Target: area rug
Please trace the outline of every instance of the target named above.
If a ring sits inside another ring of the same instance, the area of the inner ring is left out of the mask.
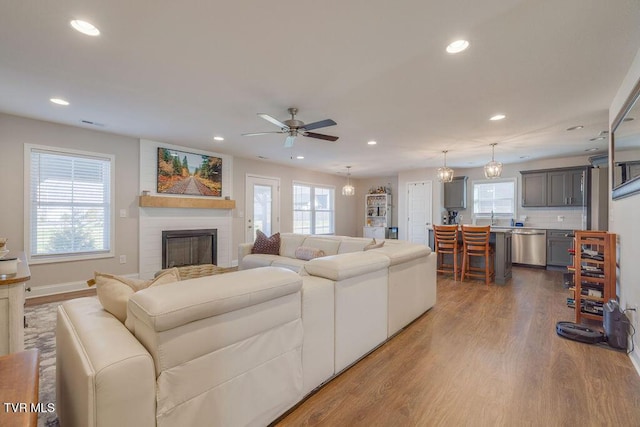
[[[40,353],[39,401],[44,404],[56,402],[55,383],[56,368],[55,339],[56,312],[57,306],[63,302],[54,302],[25,308],[25,313],[27,325],[25,329],[25,349],[38,349]],[[49,413],[40,413],[38,416],[38,427],[53,427],[59,425],[56,412]]]

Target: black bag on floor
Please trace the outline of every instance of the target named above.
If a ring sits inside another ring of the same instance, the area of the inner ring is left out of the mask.
[[[604,341],[604,335],[601,331],[594,330],[585,326],[571,322],[562,321],[556,323],[556,331],[559,336],[576,341],[591,344],[596,344]]]

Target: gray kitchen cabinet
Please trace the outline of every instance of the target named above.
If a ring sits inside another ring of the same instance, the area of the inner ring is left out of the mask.
[[[467,183],[468,177],[464,176],[459,177],[454,177],[452,181],[444,184],[444,207],[447,209],[466,209],[467,195]]]
[[[521,172],[522,176],[522,207],[542,207],[547,206],[547,172]]]
[[[566,267],[572,265],[572,257],[569,251],[573,245],[573,230],[547,230],[547,266],[553,266]]]
[[[547,206],[584,206],[584,186],[585,168],[571,169],[548,172],[547,177],[547,183],[548,187],[547,194]]]
[[[525,171],[521,171],[522,179],[522,207],[567,207],[571,206],[578,207],[584,206],[585,202],[585,191],[588,175],[588,168],[586,167],[563,168],[543,170]]]

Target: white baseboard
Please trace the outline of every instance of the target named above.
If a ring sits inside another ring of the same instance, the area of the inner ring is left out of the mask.
[[[238,260],[236,259],[234,260],[232,260],[231,267],[237,267],[238,265]]]
[[[36,286],[27,286],[27,288],[31,288],[31,291],[25,293],[25,298],[28,299],[38,297],[60,294],[88,289],[86,281],[79,281],[77,282],[71,282],[48,285]],[[137,273],[135,274],[122,275],[124,277],[136,279],[140,276]]]

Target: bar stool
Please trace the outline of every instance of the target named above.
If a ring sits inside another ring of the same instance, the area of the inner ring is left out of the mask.
[[[459,256],[462,252],[462,246],[458,240],[458,225],[433,225],[435,241],[435,248],[437,255],[437,272],[442,273],[452,273],[454,280],[458,280],[458,277],[461,273],[461,269],[459,263]],[[452,264],[445,263],[445,255],[452,255]]]
[[[486,284],[488,285],[495,276],[494,266],[495,262],[495,253],[493,247],[489,244],[490,232],[490,226],[474,226],[462,225],[462,231],[463,245],[462,282],[466,277],[484,278]],[[484,257],[484,268],[474,267],[470,264],[471,257]]]

